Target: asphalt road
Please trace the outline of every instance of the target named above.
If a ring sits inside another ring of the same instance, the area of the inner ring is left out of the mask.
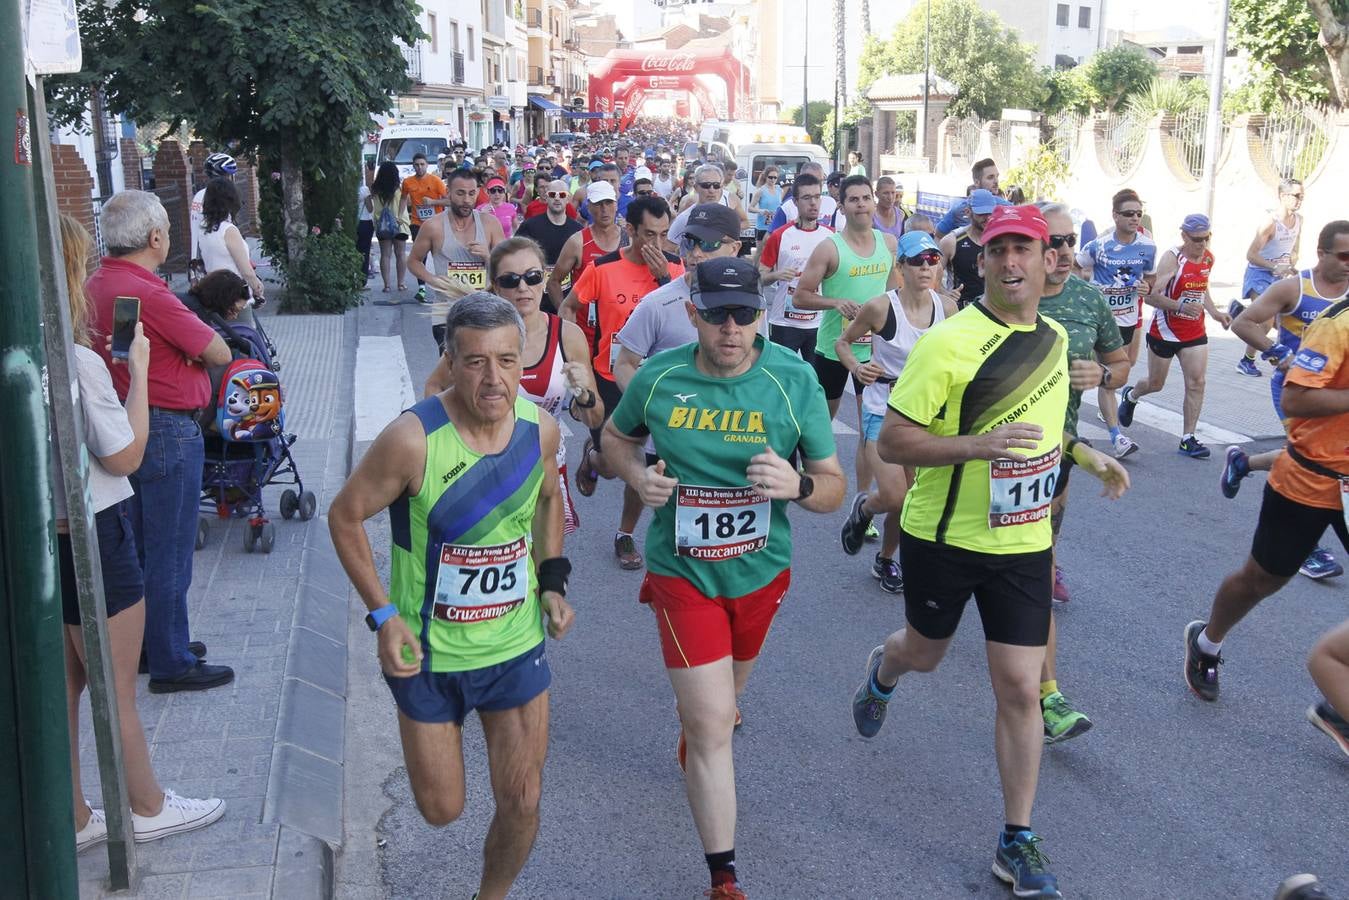
[[[1067,898],[1266,898],[1288,873],[1314,871],[1342,896],[1349,896],[1349,805],[1344,800],[1349,761],[1303,717],[1316,695],[1303,663],[1314,638],[1346,617],[1346,578],[1316,583],[1300,577],[1236,628],[1226,645],[1222,700],[1206,705],[1188,691],[1181,676],[1182,628],[1205,613],[1217,583],[1248,551],[1264,477],[1251,478],[1233,502],[1216,491],[1222,446],[1205,462],[1173,454],[1175,436],[1138,424],[1130,431],[1145,449],[1127,462],[1135,486],[1124,500],[1110,503],[1078,472],[1060,549],[1073,600],[1059,609],[1059,686],[1096,724],[1086,736],[1045,750],[1034,823]],[[819,517],[794,508],[793,585],[741,704],[746,723],[735,739],[739,817],[736,851],[743,886],[753,898],[939,898],[1011,896],[988,872],[1003,814],[993,752],[993,705],[976,611],[967,614],[946,662],[934,673],[903,678],[880,736],[868,742],[855,734],[848,706],[869,650],[903,621],[902,599],[883,594],[869,575],[869,555],[844,557],[837,538],[844,511]],[[570,636],[547,647],[553,673],[552,730],[539,840],[512,896],[547,898],[693,898],[705,891],[707,875],[674,757],[677,723],[650,613],[635,600],[641,574],[619,571],[610,548],[620,486],[604,482],[593,498],[577,498],[583,528],[566,548],[575,568],[570,597],[579,619]],[[367,631],[354,625],[348,719],[348,839],[338,870],[339,897],[469,898],[477,887],[482,842],[492,811],[481,730],[471,719],[464,738],[469,797],[463,818],[442,830],[426,826],[415,809],[397,750],[396,726]],[[1236,432],[1268,398],[1264,382],[1227,378],[1209,398],[1205,421]],[[378,312],[380,333],[402,333],[413,384],[419,386],[433,360],[428,320],[416,306]],[[1216,342],[1211,371],[1230,371],[1236,344]],[[387,561],[387,530],[375,527],[377,557]],[[857,438],[843,433],[838,450],[849,461]]]

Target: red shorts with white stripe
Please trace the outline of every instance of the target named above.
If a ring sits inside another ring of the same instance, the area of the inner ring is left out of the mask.
[[[790,585],[790,569],[785,569],[761,589],[736,598],[708,598],[685,579],[652,573],[646,575],[639,593],[639,601],[650,604],[657,620],[666,668],[689,668],[715,662],[729,655],[736,661],[754,660],[759,654],[769,629]]]

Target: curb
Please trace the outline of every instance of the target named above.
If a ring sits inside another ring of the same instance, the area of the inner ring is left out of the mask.
[[[319,511],[306,534],[287,653],[262,820],[281,824],[271,897],[328,899],[334,896],[335,849],[343,840],[343,777],[346,692],[348,583],[330,539],[323,511],[349,471],[353,422],[352,407],[338,405],[329,439],[339,450],[329,454],[319,498]],[[342,351],[344,363],[340,396],[351,396],[357,330],[356,315],[344,315]]]

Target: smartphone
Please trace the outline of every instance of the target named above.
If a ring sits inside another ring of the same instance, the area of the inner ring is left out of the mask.
[[[135,327],[139,320],[140,302],[138,297],[115,297],[111,352],[112,357],[119,359],[126,359],[135,336]]]

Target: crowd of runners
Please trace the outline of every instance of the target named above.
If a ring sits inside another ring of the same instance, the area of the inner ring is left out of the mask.
[[[1070,703],[1057,682],[1054,604],[1070,596],[1053,548],[1065,520],[1070,475],[1078,468],[1114,500],[1130,489],[1128,457],[1149,451],[1123,432],[1178,362],[1184,385],[1182,456],[1208,458],[1199,436],[1210,318],[1251,347],[1238,369],[1267,381],[1288,442],[1274,454],[1226,450],[1220,494],[1233,498],[1253,471],[1269,472],[1250,550],[1218,588],[1208,614],[1183,629],[1184,680],[1200,699],[1217,700],[1223,641],[1245,614],[1296,576],[1336,577],[1343,569],[1321,542],[1328,526],[1349,550],[1349,221],[1309,223],[1303,252],[1302,185],[1285,181],[1269,219],[1256,227],[1243,288],[1247,301],[1223,309],[1212,299],[1211,221],[1199,211],[1185,217],[1177,232],[1151,228],[1140,193],[1123,189],[1110,198],[1111,226],[1098,232],[1058,204],[1018,204],[1004,197],[991,159],[974,165],[969,193],[936,222],[902,207],[894,181],[803,166],[766,216],[761,192],[739,197],[732,173],[715,161],[683,159],[670,134],[619,145],[516,149],[520,173],[534,168],[544,208],[509,231],[481,203],[516,175],[509,158],[478,160],[507,170],[488,175],[454,158],[444,172],[448,202],[420,225],[410,269],[451,302],[435,328],[442,354],[421,401],[392,421],[363,457],[328,514],[335,546],[366,607],[395,704],[416,806],[431,824],[450,823],[464,809],[462,722],[476,709],[485,732],[495,805],[477,898],[504,898],[527,859],[538,827],[550,679],[544,638],[561,639],[572,625],[565,537],[576,530],[588,498],[606,481],[622,482],[623,506],[611,542],[618,567],[646,571],[636,595],[650,610],[679,715],[676,756],[707,867],[711,898],[747,896],[737,864],[734,732],[743,719],[737,703],[792,582],[793,524],[846,507],[839,548],[849,557],[876,541],[869,564],[881,591],[904,596],[904,620],[862,661],[850,707],[858,734],[876,737],[911,676],[937,669],[972,597],[982,622],[996,712],[995,753],[1005,806],[991,869],[1019,897],[1062,897],[1031,819],[1043,746],[1084,735],[1093,723]],[[1349,622],[1322,637],[1308,665],[1324,697],[1307,712],[1312,723],[1349,752]],[[362,524],[387,509],[392,532],[392,577],[385,587]],[[850,467],[839,461],[832,424],[850,393],[861,435]],[[1093,389],[1109,440],[1094,448],[1077,434],[1081,398]],[[571,472],[557,419],[570,418],[589,431]],[[1297,875],[1279,889],[1283,898],[1327,897],[1310,877]],[[750,212],[767,220],[752,253],[741,243]],[[641,549],[637,530],[644,508],[653,511]]]

